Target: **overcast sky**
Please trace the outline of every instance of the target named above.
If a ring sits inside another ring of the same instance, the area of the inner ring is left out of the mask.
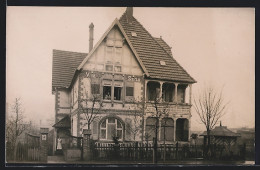
[[[255,123],[255,10],[252,8],[134,8],[134,17],[155,37],[162,37],[172,48],[173,56],[188,72],[198,82],[193,87],[193,95],[206,86],[213,85],[217,90],[224,88],[224,96],[226,101],[230,101],[229,107],[229,111],[222,119],[222,125],[230,127],[254,127]],[[6,99],[8,104],[12,104],[16,97],[21,97],[26,117],[37,121],[42,120],[55,116],[54,103],[55,105],[54,97],[51,93],[52,69],[52,50],[55,49],[82,52],[88,52],[88,45],[89,23],[94,22],[94,45],[102,35],[116,18],[120,18],[126,8],[90,8],[82,7],[78,8],[66,7],[7,7],[7,29],[6,74],[7,78],[6,83]],[[192,110],[192,119],[191,126],[192,130],[203,130],[203,126],[199,123],[199,119],[194,110]]]

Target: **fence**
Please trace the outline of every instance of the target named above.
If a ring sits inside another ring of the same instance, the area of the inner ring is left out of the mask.
[[[12,147],[11,142],[9,142],[7,143],[6,154],[6,158],[8,162],[13,160],[20,161],[39,161],[40,159],[40,137],[35,135],[33,135],[26,133],[25,136],[25,138],[17,143],[15,153],[14,152],[14,144]]]
[[[118,144],[108,143],[97,143],[93,144],[92,149],[93,155],[93,159],[97,161],[135,161],[152,162],[153,158],[154,146],[150,143],[139,143],[122,143]],[[205,148],[202,146],[181,145],[177,143],[176,145],[170,144],[161,144],[157,146],[157,160],[160,161],[188,160],[189,159],[205,158],[204,152]],[[211,155],[206,155],[211,159],[227,159],[231,158],[238,159],[243,159],[244,154],[243,151],[243,147],[239,146],[236,147],[237,152],[232,151],[228,151],[227,149],[220,146],[212,146],[211,151]]]

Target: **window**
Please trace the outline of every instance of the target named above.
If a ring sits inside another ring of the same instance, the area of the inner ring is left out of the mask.
[[[121,121],[120,121],[117,119],[113,117],[110,117],[104,120],[103,121],[100,125],[100,139],[107,140],[113,140],[113,137],[118,137],[120,141],[121,139],[122,141],[123,135],[123,127]]]
[[[169,118],[163,118],[161,121],[161,140],[164,141],[164,140],[167,141],[173,141],[174,139],[174,123],[173,119]]]
[[[115,72],[121,72],[121,66],[115,66],[114,69]]]
[[[114,87],[114,100],[121,100],[121,89],[123,88],[119,87]]]
[[[111,100],[111,86],[103,86],[103,99],[107,100]]]
[[[148,117],[146,120],[146,130],[145,128],[147,138],[149,139],[147,140],[152,140],[155,136],[156,121],[157,119],[153,117]]]
[[[113,65],[106,65],[106,71],[113,71]]]
[[[176,140],[179,141],[188,141],[189,131],[189,124],[188,119],[180,118],[178,120],[177,118],[176,125]]]
[[[91,93],[94,94],[100,94],[100,85],[98,84],[91,84]]]
[[[126,87],[126,96],[134,96],[134,88],[132,87]]]

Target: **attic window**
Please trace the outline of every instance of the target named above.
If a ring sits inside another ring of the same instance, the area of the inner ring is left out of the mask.
[[[165,66],[166,64],[166,62],[162,60],[160,61],[160,65]]]
[[[137,36],[136,32],[131,32],[131,34],[134,38],[135,37]]]

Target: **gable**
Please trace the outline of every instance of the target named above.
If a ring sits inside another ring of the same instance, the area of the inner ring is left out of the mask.
[[[138,75],[142,75],[143,73],[141,66],[137,60],[134,54],[120,29],[117,25],[114,25],[104,37],[88,58],[88,59],[84,64],[82,68],[84,69],[82,70],[87,70],[105,72],[119,73],[123,74]]]

